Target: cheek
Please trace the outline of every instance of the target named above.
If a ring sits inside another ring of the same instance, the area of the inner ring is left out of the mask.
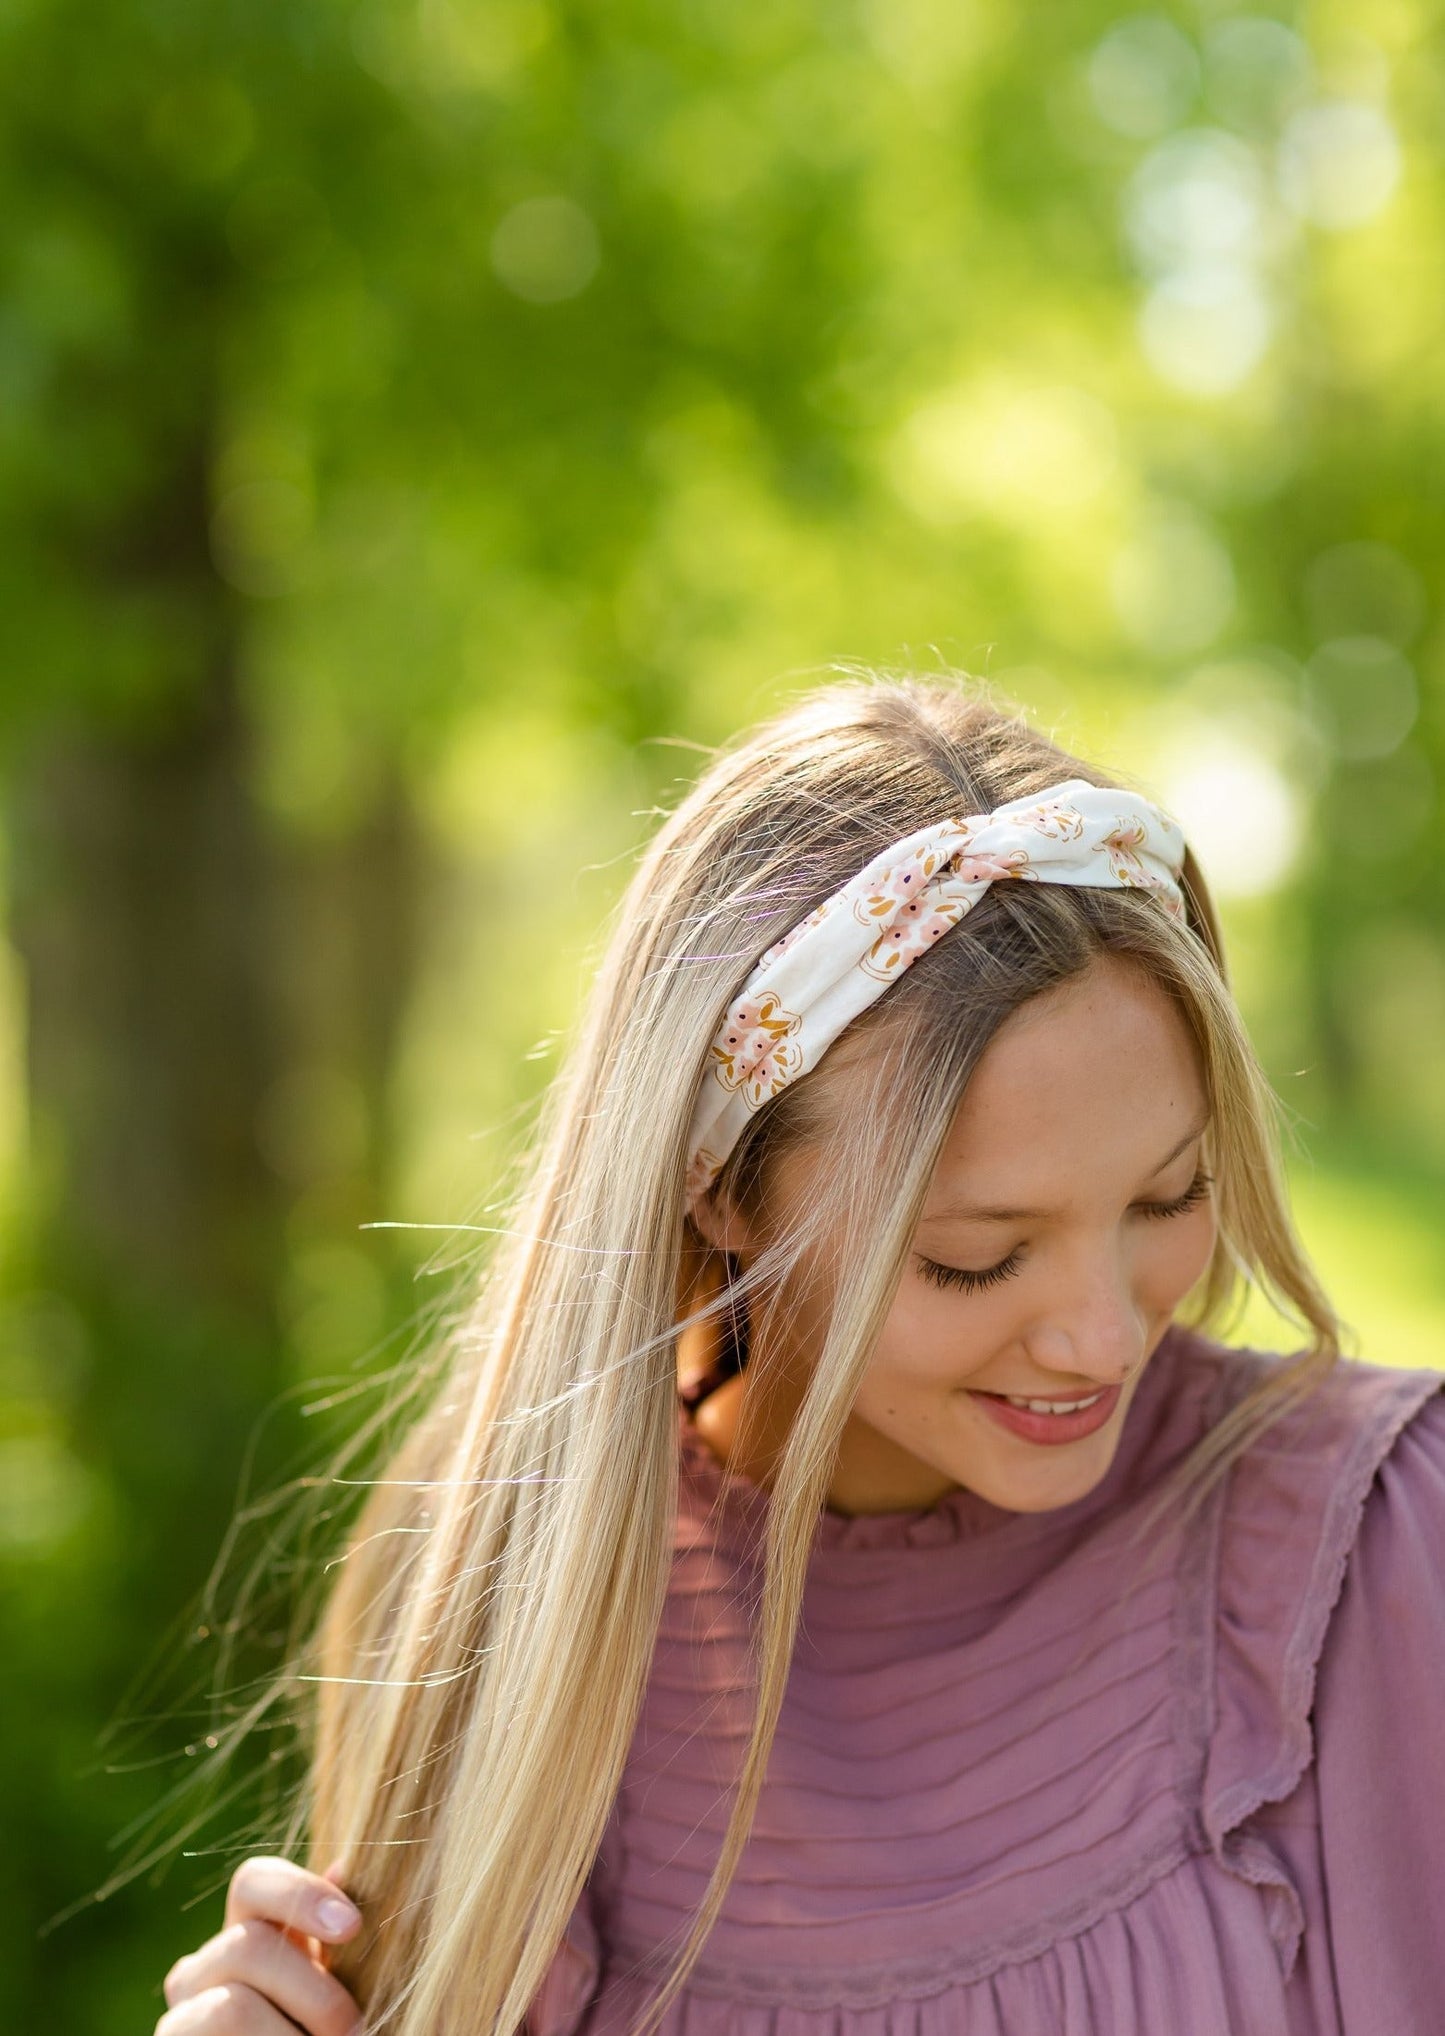
[[[1136,1276],[1141,1294],[1153,1307],[1172,1308],[1189,1292],[1206,1271],[1215,1247],[1217,1228],[1211,1206],[1205,1205],[1185,1216],[1157,1225],[1157,1234],[1145,1235],[1136,1260]]]
[[[963,1296],[906,1274],[884,1325],[864,1383],[882,1385],[894,1393],[952,1392],[990,1362],[997,1350],[1021,1332],[1027,1298],[1019,1289],[1022,1283],[1009,1280],[977,1294]]]

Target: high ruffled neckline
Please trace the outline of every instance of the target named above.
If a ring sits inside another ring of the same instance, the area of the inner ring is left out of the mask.
[[[854,1550],[933,1547],[981,1537],[1032,1537],[1075,1525],[1136,1487],[1153,1453],[1166,1396],[1166,1378],[1177,1358],[1179,1342],[1193,1333],[1173,1322],[1162,1336],[1137,1387],[1112,1464],[1099,1485],[1072,1504],[1047,1511],[1025,1513],[999,1507],[965,1486],[956,1487],[928,1507],[848,1516],[825,1506],[819,1516],[814,1547]],[[719,1517],[738,1528],[750,1540],[762,1534],[771,1494],[746,1474],[725,1468],[694,1424],[686,1408],[678,1404],[678,1428],[683,1469],[708,1510],[720,1504]]]

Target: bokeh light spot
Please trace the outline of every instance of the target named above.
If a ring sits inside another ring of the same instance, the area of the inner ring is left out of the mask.
[[[1300,37],[1278,20],[1260,16],[1240,16],[1213,23],[1204,36],[1204,97],[1211,110],[1230,127],[1260,140],[1271,136],[1309,89],[1313,68],[1309,50]]]
[[[246,157],[254,140],[255,118],[249,101],[232,80],[216,77],[199,77],[172,84],[152,103],[147,122],[147,135],[155,154],[180,176],[198,182],[219,180],[233,172]]]
[[[9,1556],[44,1554],[78,1529],[99,1500],[99,1479],[69,1450],[57,1434],[41,1432],[0,1438],[0,1551]]]
[[[1337,753],[1346,761],[1361,761],[1386,757],[1404,741],[1418,717],[1419,697],[1414,670],[1395,645],[1368,634],[1332,639],[1315,652],[1305,668],[1308,694]]]
[[[1277,888],[1296,865],[1304,831],[1298,793],[1275,762],[1258,748],[1247,744],[1226,727],[1200,728],[1165,761],[1162,777],[1165,803],[1178,819],[1213,888],[1223,897],[1263,895]]]
[[[1234,135],[1212,128],[1200,128],[1169,137],[1147,154],[1131,178],[1123,197],[1125,233],[1144,273],[1158,276],[1180,267],[1250,259],[1266,250],[1265,182],[1254,150]]]
[[[1100,119],[1118,134],[1141,138],[1157,136],[1184,118],[1194,100],[1199,84],[1199,63],[1193,44],[1172,22],[1159,14],[1136,14],[1117,23],[1105,33],[1086,67],[1090,97]]]
[[[1161,510],[1116,554],[1109,579],[1115,613],[1129,636],[1152,655],[1170,655],[1200,649],[1217,637],[1233,613],[1236,579],[1227,549],[1202,519],[1180,504]]]
[[[1401,150],[1392,125],[1382,110],[1366,102],[1336,99],[1304,107],[1292,116],[1280,141],[1277,176],[1281,195],[1292,211],[1327,229],[1348,230],[1376,217],[1393,194],[1401,173]]]
[[[310,532],[313,508],[306,492],[288,480],[273,479],[249,482],[228,491],[221,498],[212,517],[210,533],[212,559],[223,578],[243,594],[268,599],[291,592],[298,579],[298,555]]]
[[[541,196],[522,201],[505,214],[493,233],[490,251],[493,270],[504,287],[523,300],[537,304],[554,304],[577,296],[589,285],[600,264],[598,235],[589,216],[570,199],[560,196]]]
[[[1154,285],[1139,311],[1139,344],[1159,379],[1186,392],[1203,396],[1226,395],[1247,379],[1267,351],[1274,327],[1271,309],[1252,274],[1228,263],[1184,269]]]
[[[943,394],[917,408],[905,423],[898,448],[900,485],[911,506],[928,520],[947,520],[963,509],[1029,522],[1042,510],[1071,511],[1095,499],[1105,487],[1118,464],[1118,437],[1110,408],[1085,391],[1070,385],[1031,387],[991,378],[977,385]]]

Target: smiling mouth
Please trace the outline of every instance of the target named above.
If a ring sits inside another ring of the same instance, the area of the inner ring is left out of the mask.
[[[1001,1425],[1024,1440],[1041,1443],[1069,1442],[1094,1432],[1108,1421],[1119,1401],[1122,1387],[1117,1384],[1069,1398],[1015,1395],[969,1389],[985,1413]]]
[[[1093,1407],[1107,1392],[1107,1387],[1097,1387],[1093,1393],[1084,1393],[1077,1399],[1026,1399],[1022,1393],[989,1393],[986,1399],[1000,1399],[1012,1407],[1026,1407],[1029,1413],[1083,1413],[1084,1407]]]

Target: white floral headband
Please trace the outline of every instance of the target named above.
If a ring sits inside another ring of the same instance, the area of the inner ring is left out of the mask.
[[[978,816],[932,824],[894,843],[763,953],[715,1035],[691,1127],[685,1193],[689,1211],[703,1200],[753,1114],[773,1096],[811,1069],[844,1027],[905,972],[912,962],[972,909],[996,878],[1151,890],[1172,916],[1183,917],[1185,906],[1178,881],[1185,845],[1181,828],[1162,809],[1138,794],[1071,779]]]

